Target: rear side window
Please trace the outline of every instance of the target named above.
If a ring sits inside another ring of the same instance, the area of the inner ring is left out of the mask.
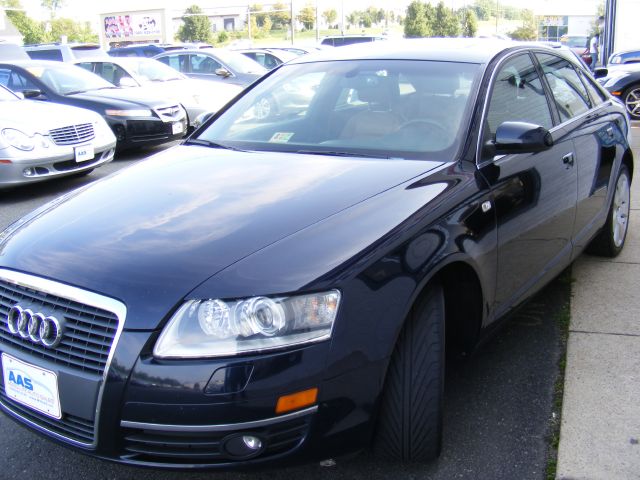
[[[204,55],[196,54],[198,55],[191,55],[190,58],[191,68],[191,72],[194,73],[215,74],[216,70],[223,66],[218,62],[212,58]]]
[[[169,55],[156,59],[161,62],[181,72],[185,72],[186,71],[181,60],[184,55]]]
[[[63,61],[63,57],[61,51],[57,49],[48,49],[46,50],[39,50],[27,51],[28,55],[33,59],[40,60],[44,60]]]
[[[522,54],[508,60],[500,69],[496,76],[491,95],[486,122],[486,133],[493,137],[499,125],[508,121],[514,121],[525,122],[543,126],[548,129],[553,126],[550,108],[538,73],[531,59],[528,54]]]
[[[572,65],[566,60],[557,56],[548,54],[536,54],[541,64],[547,81],[552,91],[554,99],[560,115],[561,121],[565,122],[589,110],[590,106],[589,94]]]

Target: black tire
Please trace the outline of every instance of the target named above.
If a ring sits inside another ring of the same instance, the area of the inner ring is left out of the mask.
[[[423,297],[411,312],[399,337],[388,369],[373,447],[375,455],[389,460],[407,462],[426,462],[434,459],[439,455],[441,447],[445,349],[444,334],[444,299],[442,287],[438,284],[431,284]]]
[[[623,249],[628,229],[629,208],[630,196],[630,175],[627,166],[623,164],[620,169],[614,185],[614,191],[606,222],[602,229],[592,241],[587,248],[587,252],[591,254],[607,257],[616,257]],[[624,232],[616,232],[616,223],[620,229],[620,221],[624,221]],[[620,191],[621,187],[624,191]]]
[[[629,87],[623,92],[622,99],[626,109],[631,119],[636,120],[640,120],[640,84],[634,84]]]

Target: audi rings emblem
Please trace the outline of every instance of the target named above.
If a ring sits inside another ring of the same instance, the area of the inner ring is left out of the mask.
[[[54,348],[59,345],[62,339],[63,333],[61,325],[58,319],[52,315],[47,316],[39,312],[34,312],[30,309],[22,307],[18,305],[14,305],[9,311],[6,317],[6,322],[10,332],[14,335],[18,335],[24,339],[30,339],[33,343],[41,344],[48,348]]]

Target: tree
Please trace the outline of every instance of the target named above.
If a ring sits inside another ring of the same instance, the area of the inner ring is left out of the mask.
[[[64,4],[64,0],[41,0],[41,6],[46,9],[49,10],[51,19],[55,18],[56,11]]]
[[[51,21],[51,29],[48,36],[51,41],[60,41],[63,36],[66,36],[68,41],[72,42],[91,43],[98,43],[98,35],[93,32],[90,26],[89,22],[80,23],[68,18],[56,18]]]
[[[21,11],[22,6],[19,0],[6,0],[1,3],[6,7],[19,10],[6,10],[5,13],[10,20],[23,37],[23,42],[26,44],[42,43],[48,41],[46,33],[42,24],[28,17],[24,11]]]
[[[184,14],[182,17],[183,24],[178,30],[177,36],[181,42],[199,42],[212,43],[212,30],[211,23],[208,17],[204,14],[202,9],[196,5],[192,5],[186,9]]]
[[[507,34],[513,39],[516,40],[537,40],[537,26],[533,12],[529,10],[522,10],[522,16],[523,24],[515,30]]]
[[[493,0],[476,0],[474,4],[470,7],[474,10],[478,19],[482,21],[486,21],[490,19],[490,17],[494,15],[496,2]]]
[[[435,9],[435,15],[431,27],[433,36],[442,37],[457,37],[459,34],[460,24],[458,19],[452,10],[445,6],[444,2],[440,1]]]
[[[288,28],[291,23],[291,18],[289,6],[285,4],[281,3],[277,3],[272,6],[273,12],[269,14],[272,22],[272,29],[281,29]]]
[[[475,37],[478,28],[477,23],[477,18],[474,11],[468,8],[464,8],[461,15],[461,30],[462,36],[467,37]]]
[[[300,21],[303,25],[305,30],[313,30],[315,23],[315,8],[311,4],[307,4],[306,6],[301,9],[297,17],[298,21]]]
[[[419,0],[413,0],[406,9],[406,17],[404,23],[404,33],[407,38],[417,38],[430,36],[431,32],[429,26],[426,14],[426,4]]]
[[[337,11],[334,9],[328,9],[323,12],[322,15],[327,25],[334,25],[337,19]]]
[[[253,4],[250,8],[251,15],[255,17],[258,27],[262,27],[264,25],[265,19],[268,15],[267,13],[261,13],[263,9],[262,5],[257,4]]]

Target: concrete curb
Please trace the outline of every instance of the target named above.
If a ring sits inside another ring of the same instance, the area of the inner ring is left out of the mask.
[[[636,170],[631,192],[631,219],[626,245],[621,255],[614,259],[604,259],[584,255],[576,261],[573,270],[574,283],[568,344],[561,429],[556,478],[563,480],[621,480],[640,479],[640,297],[638,288],[640,283],[640,178]],[[633,126],[635,159],[640,159],[640,128]]]

